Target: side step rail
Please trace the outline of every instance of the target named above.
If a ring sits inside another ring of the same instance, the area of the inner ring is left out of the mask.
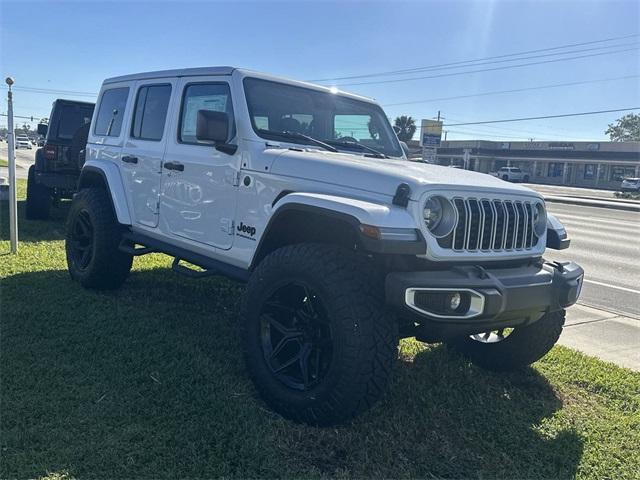
[[[140,246],[136,247],[136,243],[125,237],[121,241],[119,245],[119,250],[130,255],[135,256],[139,256],[147,254],[156,252],[156,250],[146,246]]]
[[[172,264],[172,270],[177,273],[184,275],[191,278],[201,278],[220,274],[220,272],[213,270],[208,269],[202,270],[197,270],[189,267],[180,263],[183,259],[179,257],[174,257]]]

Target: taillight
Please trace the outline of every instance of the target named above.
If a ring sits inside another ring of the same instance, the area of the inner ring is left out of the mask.
[[[51,145],[45,145],[44,148],[44,155],[45,159],[50,160],[51,160],[55,159],[56,155],[56,147]]]

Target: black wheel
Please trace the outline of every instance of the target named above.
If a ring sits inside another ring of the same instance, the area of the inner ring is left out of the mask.
[[[508,181],[508,176],[506,175],[502,175],[502,180],[507,181]]]
[[[530,182],[529,181],[529,176],[527,175],[526,174],[523,178],[523,182],[526,183]]]
[[[371,406],[385,392],[397,352],[397,325],[394,318],[385,311],[383,285],[369,263],[347,250],[325,245],[301,244],[282,248],[268,255],[256,269],[249,281],[243,306],[242,327],[245,356],[249,372],[260,394],[273,409],[289,419],[314,425],[331,425],[347,420]]]
[[[524,326],[487,332],[465,337],[449,342],[450,346],[461,353],[474,363],[484,368],[499,371],[517,370],[533,363],[543,357],[554,346],[561,334],[565,318],[565,310],[547,314],[535,323]]]
[[[111,289],[118,288],[126,280],[132,265],[132,256],[121,252],[118,248],[121,238],[122,228],[117,222],[107,192],[98,188],[88,188],[80,191],[74,198],[68,215],[65,247],[68,269],[71,277],[85,287],[101,289]]]
[[[50,210],[52,203],[52,199],[51,192],[49,188],[36,182],[35,173],[35,166],[33,165],[28,169],[26,208],[25,215],[28,220],[44,220],[49,218]]]

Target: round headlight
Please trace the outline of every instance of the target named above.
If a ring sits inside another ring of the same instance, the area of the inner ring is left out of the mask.
[[[430,230],[434,230],[439,224],[442,219],[443,212],[443,208],[442,204],[441,197],[430,197],[426,202],[423,210],[423,214],[424,220],[426,227]]]
[[[440,238],[445,237],[450,234],[455,226],[456,220],[456,212],[451,202],[443,196],[432,196],[426,200],[423,209],[423,219],[426,227],[435,237]]]
[[[540,237],[545,233],[547,226],[547,217],[545,207],[543,203],[538,203],[534,205],[533,212],[533,226],[535,234]]]

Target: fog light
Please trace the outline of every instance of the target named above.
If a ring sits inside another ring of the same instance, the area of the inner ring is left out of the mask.
[[[447,301],[448,299],[449,308],[453,311],[457,310],[459,308],[462,299],[460,293],[455,292],[449,295]]]

